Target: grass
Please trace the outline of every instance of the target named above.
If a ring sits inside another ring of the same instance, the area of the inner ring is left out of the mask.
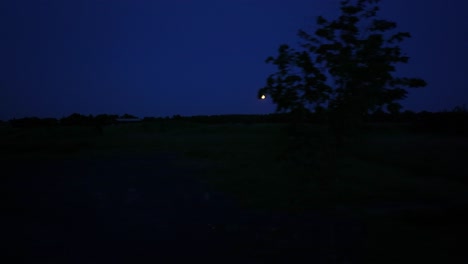
[[[342,149],[335,149],[325,127],[311,125],[302,127],[301,136],[291,138],[288,125],[268,124],[246,125],[242,124],[208,125],[178,121],[167,121],[163,123],[145,123],[106,127],[102,136],[93,127],[59,127],[28,129],[3,128],[0,132],[0,156],[4,158],[50,158],[101,157],[119,155],[123,153],[138,154],[159,151],[178,154],[184,158],[179,161],[179,166],[189,166],[197,168],[202,179],[235,196],[246,206],[285,210],[297,210],[341,206],[354,207],[393,203],[429,203],[466,201],[467,169],[461,161],[468,154],[468,141],[465,137],[457,139],[440,136],[417,135],[397,128],[370,131],[356,136]]]
[[[158,122],[105,127],[102,136],[94,128],[62,127],[42,128],[25,130],[5,127],[0,130],[0,156],[3,160],[14,159],[56,159],[85,157],[98,159],[120,155],[138,155],[159,152],[177,154],[176,165],[192,168],[201,179],[236,198],[245,207],[267,210],[298,212],[311,210],[342,211],[357,215],[366,222],[368,255],[368,263],[407,263],[420,262],[424,257],[439,256],[440,263],[449,256],[455,257],[456,245],[461,244],[460,239],[468,236],[466,225],[468,214],[463,210],[468,202],[468,171],[465,163],[468,159],[468,139],[434,135],[419,135],[395,126],[373,129],[350,138],[343,149],[336,149],[325,127],[312,125],[301,127],[299,136],[291,137],[288,125],[268,124],[241,124],[207,125],[177,121]],[[416,259],[406,258],[409,254]]]

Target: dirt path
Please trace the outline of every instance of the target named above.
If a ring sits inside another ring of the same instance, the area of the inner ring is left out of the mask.
[[[7,227],[6,237],[9,245],[9,255],[21,263],[180,263],[197,260],[209,263],[360,263],[359,257],[362,252],[362,227],[358,221],[316,214],[296,216],[244,210],[222,194],[210,189],[195,178],[192,169],[173,167],[170,155],[156,154],[151,156],[98,159],[82,159],[55,161],[25,161],[7,162],[2,165],[4,171],[11,171],[3,178],[8,196],[6,211]]]

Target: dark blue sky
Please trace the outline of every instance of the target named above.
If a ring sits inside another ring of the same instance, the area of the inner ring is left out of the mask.
[[[331,18],[338,13],[339,0],[101,0],[2,0],[0,4],[0,55],[0,119],[20,118],[25,116],[60,117],[76,112],[84,114],[114,113],[119,114],[128,113],[140,116],[151,116],[272,113],[275,107],[270,102],[257,100],[256,91],[264,85],[266,77],[276,69],[264,63],[265,58],[275,54],[280,43],[297,43],[296,31],[313,27],[317,15]],[[382,0],[380,16],[398,22],[400,30],[412,32],[413,37],[403,44],[404,51],[411,57],[409,64],[400,66],[401,75],[425,78],[429,84],[426,88],[414,90],[403,103],[404,109],[437,111],[468,103],[468,4],[467,0],[432,1],[422,0]]]

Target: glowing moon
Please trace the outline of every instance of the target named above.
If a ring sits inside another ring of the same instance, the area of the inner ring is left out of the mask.
[[[265,95],[261,95],[261,98],[262,100],[266,98],[266,96]]]

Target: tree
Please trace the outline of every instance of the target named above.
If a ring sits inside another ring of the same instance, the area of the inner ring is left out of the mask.
[[[137,117],[133,115],[126,113],[125,114],[120,117],[120,118],[125,119],[137,119]]]
[[[301,40],[299,47],[295,49],[285,44],[280,46],[276,57],[268,57],[266,62],[275,65],[278,70],[267,78],[266,85],[258,91],[258,96],[269,95],[277,106],[277,111],[303,112],[311,108],[320,109],[326,108],[330,126],[340,139],[343,131],[361,122],[368,113],[386,106],[393,110],[400,109],[397,101],[405,98],[407,93],[406,88],[425,87],[427,82],[419,78],[394,77],[396,63],[408,63],[409,57],[402,53],[399,43],[411,36],[408,32],[393,32],[397,23],[377,18],[379,0],[345,0],[340,3],[341,15],[333,20],[328,20],[321,16],[316,19],[317,29],[311,34],[299,29],[298,35]]]

